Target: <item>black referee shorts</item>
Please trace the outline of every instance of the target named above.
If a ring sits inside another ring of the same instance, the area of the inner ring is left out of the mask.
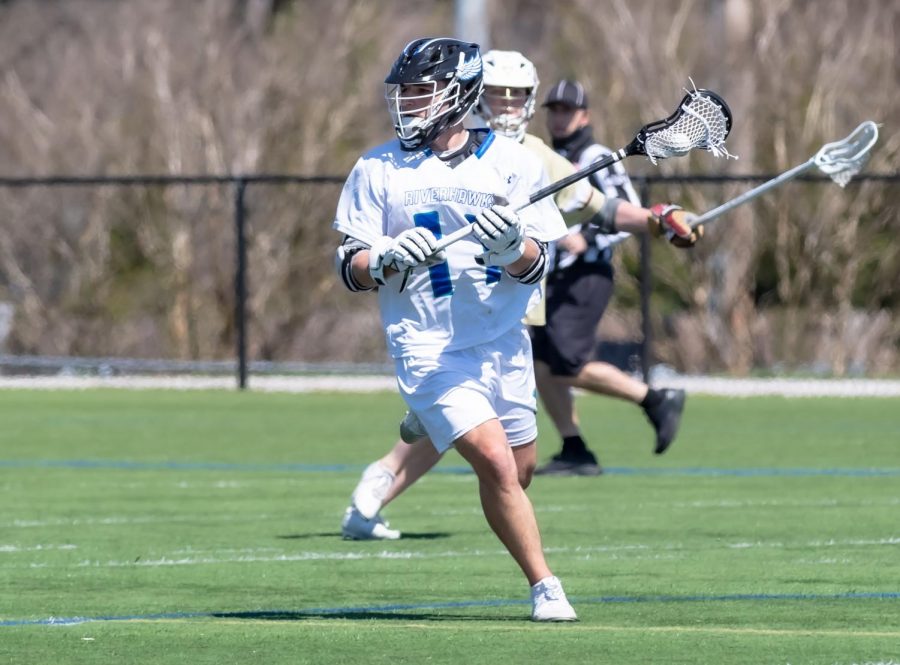
[[[612,295],[613,289],[613,269],[609,262],[587,263],[578,261],[567,269],[554,271],[548,277],[546,291],[546,325],[530,327],[534,359],[546,363],[554,376],[575,376],[592,359],[597,342],[596,329]]]

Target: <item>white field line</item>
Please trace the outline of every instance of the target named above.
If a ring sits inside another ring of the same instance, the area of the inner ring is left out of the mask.
[[[20,528],[101,526],[122,526],[165,523],[196,522],[241,522],[285,519],[287,515],[254,514],[242,515],[211,513],[167,516],[155,515],[133,516],[115,515],[99,517],[31,519],[15,519],[0,523],[0,527],[5,529]],[[641,502],[641,506],[664,505],[677,508],[700,509],[728,509],[762,507],[788,508],[793,507],[863,507],[900,505],[900,497],[887,497],[877,500],[859,500],[829,499],[802,501],[773,499],[753,500],[727,500],[680,502]],[[465,516],[483,516],[481,507],[473,506],[468,508],[415,511],[408,507],[406,513],[440,517]],[[582,510],[582,505],[545,505],[534,506],[535,513],[558,513]],[[340,515],[335,512],[334,519],[336,525]]]
[[[72,550],[77,549],[77,546],[73,544],[41,544],[29,546],[22,546],[6,544],[0,544],[0,554],[9,553],[32,552],[38,551],[61,550]]]
[[[800,547],[809,548],[832,547],[862,547],[886,545],[900,545],[900,537],[889,537],[877,539],[856,539],[838,540],[834,539],[810,541],[804,544],[788,543],[773,541],[768,542],[764,541],[744,542],[733,543],[726,545],[727,548],[734,549],[767,548],[791,548]]]
[[[727,508],[780,507],[780,508],[805,507],[852,507],[893,506],[900,505],[900,497],[887,497],[879,500],[855,500],[833,499],[807,500],[785,500],[775,499],[753,500],[703,500],[687,502],[670,502],[665,505],[677,508],[695,508],[699,509],[712,508]]]
[[[662,506],[684,509],[733,509],[763,507],[788,508],[815,507],[848,508],[900,505],[900,497],[886,497],[882,499],[850,499],[790,500],[772,499],[750,500],[702,500],[686,502],[650,501],[641,501],[634,505],[641,508],[645,507]],[[427,514],[434,516],[446,517],[475,515],[480,517],[484,513],[478,505],[470,508],[430,510]],[[583,510],[584,505],[534,505],[534,513],[554,513],[575,512]]]
[[[673,634],[673,638],[681,637],[683,633],[772,637],[788,637],[794,639],[798,637],[881,638],[900,638],[900,631],[880,630],[827,629],[809,628],[795,629],[693,625],[638,626],[584,623],[574,623],[565,627],[565,632],[591,633],[610,632]],[[331,620],[303,619],[300,627],[307,629],[328,629],[342,632],[351,631],[355,634],[362,630],[383,631],[385,626],[380,622],[338,622]],[[479,631],[497,633],[551,631],[557,633],[561,629],[556,625],[505,622],[479,625]],[[411,629],[420,632],[425,631],[446,630],[459,631],[459,624],[455,622],[413,622],[391,621],[391,628]],[[853,662],[846,665],[900,665],[893,660]],[[242,619],[230,621],[242,625],[250,623],[271,623],[270,619]],[[845,665],[839,661],[829,665]],[[218,623],[228,622],[227,618]]]
[[[244,489],[247,485],[244,481],[222,480],[208,482],[182,481],[174,482],[174,487],[181,489]]]
[[[0,523],[0,528],[36,528],[52,526],[110,526],[202,521],[211,522],[236,522],[257,521],[282,518],[285,516],[273,516],[265,514],[251,515],[197,514],[169,516],[162,515],[142,516],[119,516],[75,518],[55,518],[39,520],[23,519],[14,519],[8,522]]]
[[[860,379],[725,378],[677,375],[665,378],[666,387],[682,388],[693,394],[704,394],[735,397],[746,397],[762,395],[777,395],[787,397],[900,397],[900,380]],[[61,390],[80,390],[104,388],[142,390],[151,389],[195,390],[234,390],[236,385],[235,378],[226,376],[157,376],[120,376],[108,377],[86,376],[24,376],[0,377],[0,389]],[[247,383],[251,389],[263,392],[299,393],[328,391],[345,392],[366,392],[397,391],[395,377],[374,375],[272,376],[250,376]]]
[[[854,563],[851,558],[832,558],[824,557],[817,559],[803,559],[803,558],[795,560],[795,564],[806,565],[845,565]]]
[[[311,551],[265,555],[252,553],[237,553],[231,556],[221,556],[220,551],[209,551],[209,555],[203,555],[203,550],[194,551],[192,556],[166,556],[148,559],[102,561],[85,559],[73,564],[49,564],[31,563],[19,565],[3,565],[0,569],[8,569],[36,567],[69,568],[118,568],[159,567],[259,563],[380,560],[425,560],[449,558],[509,556],[503,548],[486,550],[477,549],[428,552],[401,550],[322,552]],[[629,544],[598,546],[550,547],[544,549],[545,553],[570,555],[576,558],[585,559],[597,554],[607,554],[613,558],[631,559],[632,555],[646,558],[673,556],[653,552],[684,552],[694,554],[700,549],[708,551],[715,549],[745,550],[750,549],[806,549],[838,547],[900,546],[900,536],[873,539],[818,540],[801,543],[786,543],[778,541],[737,542],[710,548],[703,548],[676,543],[654,546],[643,544]],[[626,557],[621,556],[625,551],[632,554]]]
[[[288,517],[287,515],[253,514],[246,515],[212,514],[183,514],[171,516],[150,515],[140,516],[130,516],[116,515],[101,517],[30,519],[14,519],[7,522],[0,522],[0,528],[34,528],[64,526],[78,527],[83,526],[123,526],[162,523],[203,521],[232,522],[238,521],[242,522],[281,519]],[[442,510],[428,511],[425,515],[440,516],[467,515],[483,516],[480,506],[457,510]],[[583,506],[536,506],[535,512],[550,513],[580,510]],[[335,525],[340,522],[340,512],[333,514]]]

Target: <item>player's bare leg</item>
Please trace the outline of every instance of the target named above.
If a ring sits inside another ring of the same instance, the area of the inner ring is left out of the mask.
[[[368,467],[353,492],[353,505],[367,521],[376,518],[382,509],[416,482],[440,461],[442,454],[438,453],[427,436],[410,445],[399,440],[389,453]],[[530,484],[536,464],[536,453],[534,444],[513,448],[520,485],[525,489]]]
[[[393,473],[395,477],[382,502],[382,508],[403,492],[437,464],[442,456],[433,446],[430,439],[426,437],[413,444],[407,444],[402,441],[398,441],[387,455],[379,460],[382,465]]]
[[[558,377],[553,376],[549,367],[545,362],[535,361],[535,375],[539,396],[563,441],[563,450],[535,472],[541,475],[574,475],[595,476],[603,472],[595,456],[588,448],[581,436],[578,419],[570,386]]]
[[[646,384],[630,376],[609,363],[594,361],[586,364],[575,377],[558,377],[561,382],[596,393],[607,395],[629,401],[641,406],[656,431],[655,454],[661,454],[666,450],[674,439],[677,433],[686,398],[685,390],[669,389],[652,389]]]
[[[638,404],[646,397],[649,386],[625,373],[613,365],[603,362],[596,361],[587,363],[575,377],[558,377],[561,382],[596,393],[611,396]]]
[[[388,454],[366,467],[351,496],[351,504],[345,512],[342,521],[342,534],[346,539],[363,540],[385,540],[400,538],[400,532],[389,528],[389,524],[379,515],[382,508],[413,484],[439,461],[441,456],[434,448],[429,439],[425,438],[413,446],[399,440]]]
[[[456,450],[470,463],[478,478],[482,507],[488,523],[522,569],[531,585],[552,575],[543,555],[539,530],[532,505],[520,483],[516,460],[499,420],[493,419],[478,426],[455,441]]]
[[[536,466],[537,459],[535,442],[532,442],[527,444],[513,447],[512,450],[516,465],[519,483],[524,491],[530,486]]]
[[[382,503],[382,509],[416,482],[440,461],[442,454],[438,453],[431,442],[430,438],[426,437],[411,445],[399,440],[390,453],[381,459],[380,463],[394,473],[395,478]],[[536,446],[532,444],[518,446],[512,449],[516,463],[519,481],[523,489],[527,489],[531,481],[536,463]]]
[[[572,395],[569,386],[552,375],[549,367],[545,362],[535,361],[534,365],[536,382],[540,398],[547,412],[554,424],[559,434],[563,438],[576,435],[580,433]]]
[[[491,527],[524,572],[531,586],[532,619],[536,621],[572,621],[577,619],[575,611],[569,603],[558,579],[551,572],[544,557],[539,530],[532,505],[524,490],[530,481],[536,458],[535,442],[513,448],[509,447],[503,430],[498,420],[492,418],[455,441],[456,449],[472,466],[478,478],[483,511]]]

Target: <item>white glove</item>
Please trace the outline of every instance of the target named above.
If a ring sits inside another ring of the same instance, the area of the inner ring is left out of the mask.
[[[494,205],[489,209],[482,211],[476,218],[473,224],[473,235],[488,250],[477,258],[486,265],[501,266],[509,265],[519,259],[524,254],[526,237],[524,233],[522,222],[514,210],[506,206]]]
[[[423,265],[428,266],[437,264],[446,260],[446,255],[444,249],[436,253],[437,240],[431,231],[423,227],[416,227],[405,230],[396,237],[384,236],[375,242],[370,248],[369,261],[369,273],[378,284],[385,284],[384,269],[391,268],[402,273],[416,268]]]

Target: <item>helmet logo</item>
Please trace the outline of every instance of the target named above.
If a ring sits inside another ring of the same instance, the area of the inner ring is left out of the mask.
[[[481,56],[477,53],[472,59],[465,63],[465,54],[460,52],[460,61],[457,70],[457,75],[460,81],[469,81],[481,74],[482,68]]]

